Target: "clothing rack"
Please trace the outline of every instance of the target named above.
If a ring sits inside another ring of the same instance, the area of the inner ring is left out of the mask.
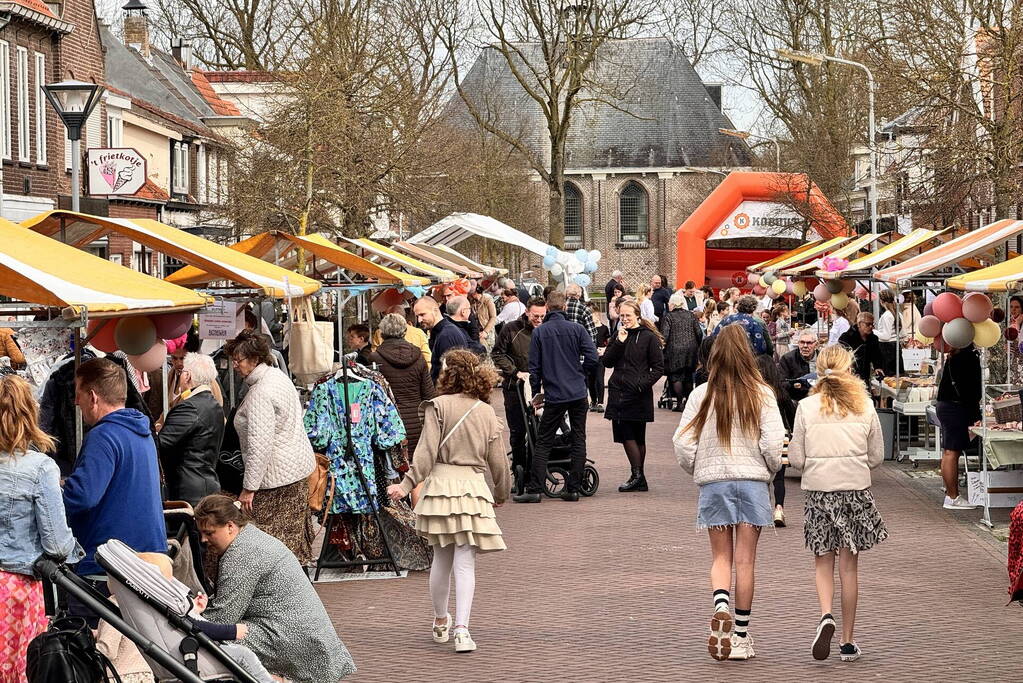
[[[318,581],[322,568],[343,568],[363,566],[391,565],[397,577],[401,576],[400,570],[394,558],[389,541],[380,520],[379,504],[371,508],[372,519],[378,530],[387,556],[382,558],[350,559],[330,559],[327,555],[330,550],[329,538],[324,539],[316,565],[313,581]],[[354,462],[361,488],[369,501],[374,500],[361,463],[355,453],[351,429],[350,400],[347,361],[341,356],[341,369],[345,400],[343,411],[343,418],[345,430],[344,453],[349,462]],[[347,298],[342,303],[339,291],[334,291],[335,305],[338,318],[338,330],[343,328],[343,305],[347,302]],[[328,536],[334,525],[336,516],[327,509],[324,513],[324,527]]]

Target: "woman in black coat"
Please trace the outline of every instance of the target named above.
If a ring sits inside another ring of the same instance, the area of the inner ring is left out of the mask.
[[[652,388],[663,373],[664,364],[662,347],[663,339],[651,322],[642,319],[639,304],[628,300],[619,307],[619,325],[617,334],[613,337],[602,358],[603,365],[614,370],[608,383],[608,400],[605,417],[612,421],[614,441],[622,444],[631,466],[631,478],[619,488],[619,492],[648,491],[648,486],[643,469],[646,452],[646,423],[654,421],[654,400]]]
[[[686,307],[685,299],[682,292],[677,292],[669,298],[668,307],[669,311],[662,316],[659,322],[660,332],[664,339],[664,348],[665,370],[667,374],[672,397],[675,401],[674,412],[682,412],[683,406],[693,388],[693,376],[697,366],[699,349],[703,338],[703,333],[696,318]]]
[[[157,436],[160,458],[166,482],[168,500],[187,501],[194,507],[204,496],[220,493],[221,487],[216,469],[225,427],[225,418],[223,409],[210,389],[218,374],[211,357],[196,353],[187,353],[178,378],[178,387],[181,391],[181,400],[169,411]]]

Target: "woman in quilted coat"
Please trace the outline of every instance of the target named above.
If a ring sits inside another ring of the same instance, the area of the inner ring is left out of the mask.
[[[315,466],[314,454],[303,425],[302,410],[297,391],[288,376],[274,366],[270,349],[263,336],[253,331],[245,330],[226,344],[225,349],[248,388],[234,418],[244,465],[243,488],[239,500],[244,510],[262,530],[282,541],[296,556],[300,562],[307,565],[312,562],[312,528],[308,503],[308,478]]]

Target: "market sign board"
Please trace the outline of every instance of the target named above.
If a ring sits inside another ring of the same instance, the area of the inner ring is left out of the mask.
[[[90,195],[134,195],[145,185],[147,177],[147,165],[145,157],[133,148],[92,148],[87,151],[88,189]]]
[[[211,339],[224,341],[234,338],[240,330],[239,324],[237,303],[218,299],[212,304],[199,311],[199,338],[204,339]]]
[[[787,206],[777,202],[754,200],[743,200],[706,240],[763,237],[782,238],[804,240],[803,229],[805,219]],[[805,236],[806,240],[820,239],[820,235],[810,227]]]

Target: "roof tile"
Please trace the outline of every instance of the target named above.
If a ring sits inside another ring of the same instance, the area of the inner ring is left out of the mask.
[[[196,69],[192,69],[190,72],[192,82],[198,91],[209,104],[216,114],[223,116],[239,116],[242,114],[235,104],[221,98],[215,91],[204,73]]]
[[[54,19],[58,19],[42,0],[13,0],[14,4],[20,5],[26,8]]]

